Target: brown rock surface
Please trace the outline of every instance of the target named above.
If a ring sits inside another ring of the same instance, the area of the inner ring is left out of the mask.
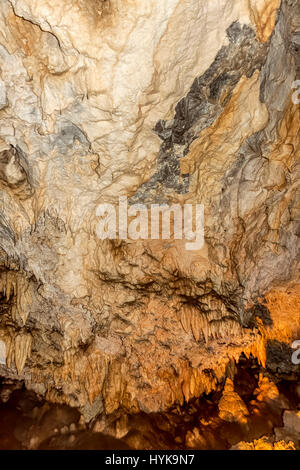
[[[291,362],[291,342],[300,338],[300,314],[299,241],[300,111],[294,98],[299,78],[299,2],[295,0],[221,0],[217,2],[177,0],[126,2],[116,0],[93,2],[85,0],[1,0],[0,9],[0,376],[25,382],[25,386],[52,402],[78,407],[88,423],[101,413],[111,414],[120,408],[128,413],[158,413],[218,388],[242,354],[256,358],[261,364],[285,374],[296,373],[300,368]],[[118,204],[119,195],[127,195],[129,204],[140,203],[147,212],[151,204],[203,204],[205,210],[204,245],[200,251],[186,251],[184,240],[98,239],[96,210],[100,203]],[[223,398],[238,408],[229,411],[221,404],[223,418],[245,420],[246,410],[227,381]],[[119,423],[119,437],[126,433],[126,424]]]

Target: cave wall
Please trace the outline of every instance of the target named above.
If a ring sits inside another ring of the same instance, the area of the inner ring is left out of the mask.
[[[105,0],[1,0],[0,11],[0,292],[1,375],[24,380],[27,387],[54,401],[80,407],[87,420],[104,410],[109,414],[120,406],[133,411],[158,411],[213,389],[243,352],[266,364],[267,345],[274,340],[288,342],[298,338],[300,321],[299,260],[299,169],[299,111],[295,82],[300,79],[300,6],[296,0],[191,0],[138,1]],[[119,195],[126,195],[131,203],[145,204],[202,203],[205,209],[205,245],[199,251],[187,251],[181,240],[99,240],[96,233],[98,204],[118,202]]]

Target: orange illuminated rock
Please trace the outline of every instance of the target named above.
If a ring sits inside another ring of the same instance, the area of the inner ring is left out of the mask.
[[[231,379],[227,378],[222,396],[218,405],[219,409],[219,415],[222,420],[230,422],[234,422],[244,424],[247,422],[247,417],[249,414],[248,410],[244,402],[234,390],[234,386]]]

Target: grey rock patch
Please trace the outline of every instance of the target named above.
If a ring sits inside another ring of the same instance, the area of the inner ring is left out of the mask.
[[[88,404],[81,408],[81,412],[83,416],[86,423],[88,423],[97,416],[102,413],[104,409],[103,404],[103,402],[101,394],[94,400],[93,404]]]

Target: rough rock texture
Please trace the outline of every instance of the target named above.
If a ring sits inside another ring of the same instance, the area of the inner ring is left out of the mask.
[[[138,450],[142,449],[155,450],[161,449],[184,450],[222,450],[234,448],[267,449],[300,449],[299,418],[300,401],[297,392],[300,378],[296,376],[283,379],[266,371],[254,360],[244,358],[236,365],[233,380],[227,378],[224,390],[220,384],[212,394],[193,399],[181,406],[176,404],[167,411],[158,413],[126,413],[121,408],[109,415],[102,414],[88,423],[78,411],[65,405],[49,403],[31,391],[25,389],[24,384],[5,378],[0,378],[0,449],[119,449],[128,448]]]
[[[227,378],[224,389],[222,397],[219,403],[219,415],[222,420],[230,422],[237,422],[242,424],[247,422],[247,417],[249,413],[246,405],[236,392],[234,390],[234,385],[231,379]]]
[[[281,450],[279,451],[286,450],[296,450],[294,445],[292,441],[291,442],[279,441],[273,442],[265,436],[257,440],[254,440],[254,442],[241,442],[234,446],[231,450]]]
[[[294,103],[295,81],[300,79],[299,41],[300,33],[300,8],[298,0],[191,0],[138,1],[107,0],[2,0],[0,7],[0,342],[0,374],[25,381],[26,386],[52,401],[80,407],[87,421],[103,411],[110,414],[121,406],[131,412],[157,412],[210,391],[227,376],[241,354],[252,355],[262,363],[288,374],[300,369],[288,359],[290,343],[300,337],[299,224],[300,174],[299,105]],[[200,251],[186,252],[183,240],[98,240],[96,233],[98,203],[117,203],[119,195],[127,195],[133,203],[203,203],[205,208],[205,245]],[[282,342],[288,350],[284,360],[277,351]]]

